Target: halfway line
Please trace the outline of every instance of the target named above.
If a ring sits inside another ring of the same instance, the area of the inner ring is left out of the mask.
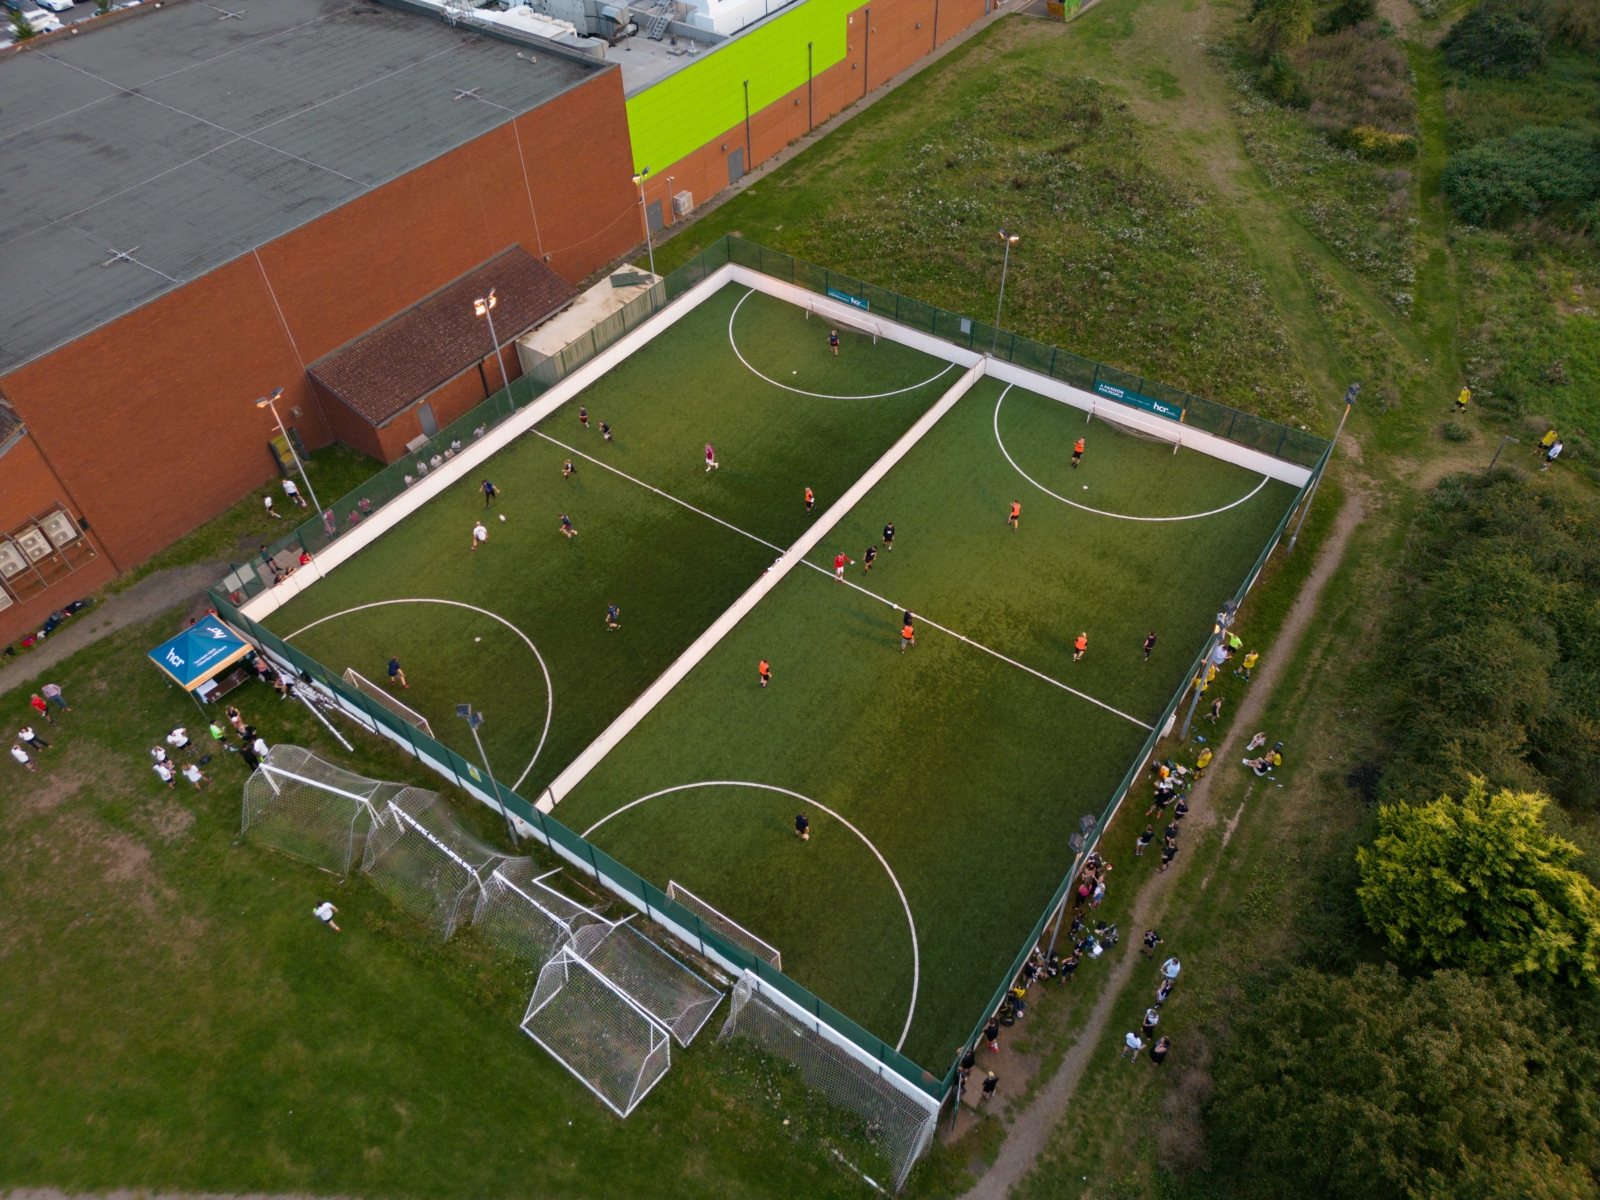
[[[747,538],[783,554],[782,548],[723,519],[687,503],[679,498],[565,444],[535,429],[530,432],[563,449]],[[1152,726],[1093,697],[923,616],[922,621],[934,628],[1002,661],[1147,730]],[[904,611],[904,607],[847,580],[840,580],[848,586],[893,608]],[[825,568],[802,558],[802,564],[827,576],[831,573]]]

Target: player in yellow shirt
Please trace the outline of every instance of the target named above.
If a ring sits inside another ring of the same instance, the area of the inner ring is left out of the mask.
[[[1463,386],[1456,400],[1456,411],[1458,414],[1466,411],[1471,398],[1470,388]]]
[[[1252,650],[1244,656],[1241,667],[1233,673],[1248,682],[1251,678],[1251,673],[1259,658],[1259,651]]]

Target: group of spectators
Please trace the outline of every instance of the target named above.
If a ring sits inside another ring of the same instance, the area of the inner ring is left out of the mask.
[[[1171,1037],[1163,1035],[1157,1039],[1155,1033],[1161,1019],[1161,1008],[1171,995],[1182,968],[1179,959],[1174,956],[1166,959],[1160,966],[1154,1003],[1146,1010],[1140,1030],[1126,1032],[1121,1056],[1135,1062],[1148,1045],[1151,1064],[1159,1067],[1164,1063],[1172,1047]],[[1155,947],[1163,941],[1156,929],[1145,931],[1142,956],[1153,958]]]
[[[30,723],[20,728],[10,752],[15,762],[30,772],[37,771],[37,763],[34,756],[50,748],[51,743],[36,731],[35,727],[41,719],[52,727],[56,722],[52,707],[64,713],[70,710],[59,685],[47,682],[40,690],[30,696],[29,704],[32,711]]]

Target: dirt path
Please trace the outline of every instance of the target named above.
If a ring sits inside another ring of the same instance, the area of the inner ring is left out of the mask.
[[[1074,1095],[1087,1064],[1106,1033],[1114,1006],[1141,958],[1132,935],[1123,943],[1125,951],[1100,995],[1083,1030],[1065,1056],[1055,1075],[1039,1092],[1034,1102],[1016,1116],[994,1164],[967,1194],[964,1200],[1002,1200],[1030,1169]],[[1198,822],[1208,827],[1217,823],[1217,814],[1209,808],[1209,791],[1222,766],[1233,761],[1240,738],[1248,738],[1287,665],[1292,661],[1325,586],[1342,561],[1348,541],[1364,514],[1359,494],[1352,490],[1314,567],[1288,615],[1254,687],[1250,689],[1217,752],[1219,769],[1195,786],[1190,799]],[[1129,931],[1159,926],[1171,890],[1188,865],[1182,862],[1176,870],[1154,876],[1139,895],[1126,925]]]

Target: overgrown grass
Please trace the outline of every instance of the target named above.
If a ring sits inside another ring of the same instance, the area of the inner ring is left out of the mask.
[[[1552,46],[1544,64],[1532,74],[1518,79],[1475,75],[1446,69],[1447,144],[1453,153],[1485,139],[1502,137],[1526,126],[1568,126],[1600,132],[1600,56],[1557,44]]]
[[[1291,351],[1281,316],[1246,252],[1219,215],[1212,191],[1169,158],[1157,160],[1144,128],[1112,88],[1072,65],[1074,31],[1008,17],[663,247],[657,261],[668,270],[728,230],[946,308],[989,319],[998,295],[1003,255],[997,231],[1003,227],[1021,236],[1011,255],[1002,324],[1039,340],[1276,419],[1304,423],[1311,412],[1306,376]]]

